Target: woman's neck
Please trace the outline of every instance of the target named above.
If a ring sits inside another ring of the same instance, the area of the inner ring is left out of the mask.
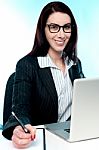
[[[53,52],[55,51],[49,51],[48,53],[54,64],[64,73],[65,69],[65,67],[66,67],[63,59],[62,58],[62,53],[56,52],[57,51]]]

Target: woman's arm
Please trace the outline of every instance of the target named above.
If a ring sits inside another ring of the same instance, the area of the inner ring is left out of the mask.
[[[30,117],[31,117],[30,114],[31,103],[30,105],[31,97],[31,91],[33,92],[32,86],[33,82],[32,83],[33,75],[33,71],[32,71],[33,69],[31,63],[30,63],[28,58],[27,57],[22,59],[17,63],[16,68],[14,83],[13,87],[12,102],[12,112],[13,110],[18,117],[23,123],[24,124],[31,124]],[[14,128],[18,125],[18,122],[14,119],[15,118],[11,115],[8,120],[5,124],[3,128],[3,133],[2,131],[3,136],[4,136],[9,139],[11,139]]]

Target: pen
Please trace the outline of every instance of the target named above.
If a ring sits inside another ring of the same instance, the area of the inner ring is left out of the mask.
[[[16,116],[14,112],[12,112],[12,114],[21,126],[23,129],[25,133],[30,133],[30,132],[24,125],[21,120],[19,120],[17,116]]]

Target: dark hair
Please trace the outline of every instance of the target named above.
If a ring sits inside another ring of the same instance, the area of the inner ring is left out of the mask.
[[[56,2],[51,2],[46,5],[42,10],[40,15],[39,18],[37,26],[37,28],[34,40],[34,45],[32,49],[31,54],[35,56],[46,56],[48,52],[49,46],[49,44],[47,40],[46,41],[45,32],[45,28],[47,20],[49,16],[50,15],[55,12],[60,12],[68,14],[70,16],[71,20],[72,29],[71,36],[63,52],[65,58],[66,57],[68,56],[69,60],[74,60],[75,62],[77,55],[77,48],[76,50],[77,42],[77,27],[75,19],[69,7],[63,3],[58,1],[54,1]]]

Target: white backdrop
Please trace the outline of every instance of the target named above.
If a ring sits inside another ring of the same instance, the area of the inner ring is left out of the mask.
[[[39,14],[43,6],[48,2],[50,2],[50,0],[41,0],[37,1],[31,0],[0,0],[0,69],[1,67],[0,76],[0,122],[2,122],[3,102],[6,83],[8,78],[11,73],[15,71],[15,66],[17,61],[26,54],[31,51],[33,43],[33,41],[35,33],[35,28]],[[88,1],[84,0],[82,2],[77,0],[63,0],[72,10],[77,22],[78,26],[78,54],[82,62],[83,68],[84,73],[87,78],[94,77],[99,77],[99,62],[98,58],[99,52],[99,46],[98,42],[99,36],[99,1],[97,0],[92,0]]]

